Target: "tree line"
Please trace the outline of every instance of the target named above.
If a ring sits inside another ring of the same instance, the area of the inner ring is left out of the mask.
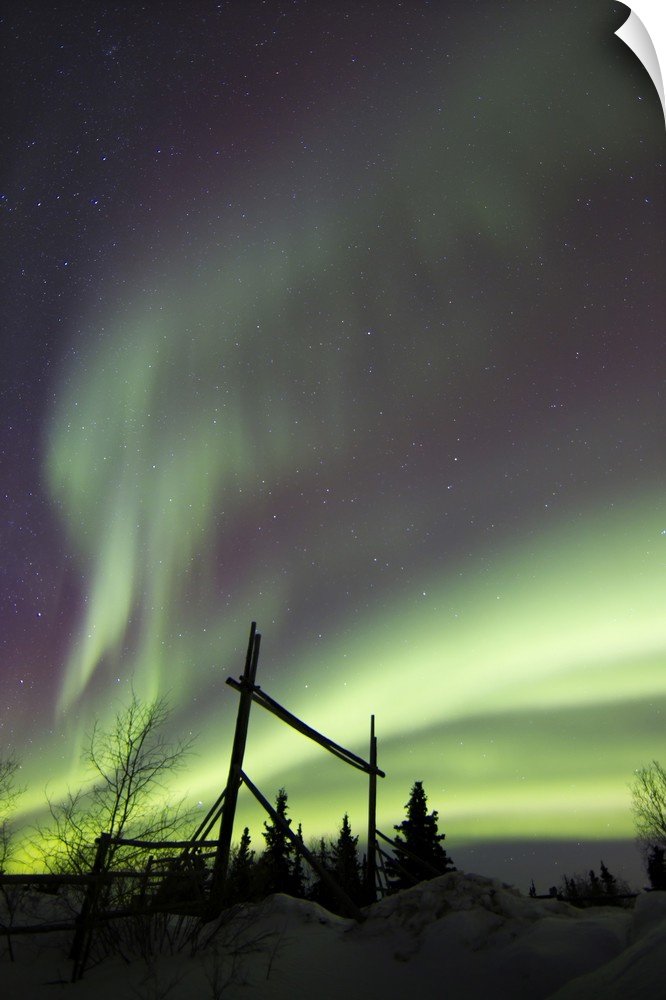
[[[46,799],[50,820],[37,826],[30,845],[33,863],[49,873],[86,875],[92,870],[97,849],[96,842],[102,833],[110,835],[104,864],[107,871],[139,869],[147,863],[151,849],[138,845],[120,844],[120,840],[160,842],[188,839],[196,824],[197,814],[167,796],[169,778],[184,766],[192,748],[191,741],[169,740],[164,732],[171,713],[167,701],[160,697],[146,704],[134,695],[127,707],[118,712],[108,729],[95,722],[82,750],[90,781],[58,800]],[[326,879],[312,870],[279,824],[270,819],[264,823],[262,852],[255,852],[247,827],[232,850],[226,883],[226,896],[229,903],[258,900],[276,891],[311,899],[335,911],[339,905]],[[453,869],[453,865],[442,845],[445,835],[438,832],[438,812],[427,810],[427,797],[421,781],[416,781],[406,805],[407,817],[396,825],[392,856],[385,861],[385,876],[391,892]],[[357,906],[368,902],[363,858],[359,855],[358,840],[345,813],[336,839],[321,838],[308,846],[320,866]],[[21,767],[16,758],[0,757],[0,873],[12,859],[13,847],[10,814],[21,791],[16,782]],[[290,827],[287,790],[279,789],[275,803],[276,814]],[[296,839],[303,843],[303,830],[299,823]]]
[[[581,908],[603,905],[626,905],[627,900],[635,895],[624,880],[612,875],[602,859],[600,863],[599,875],[591,868],[589,872],[570,875],[564,874],[558,885],[550,887],[547,896],[566,901]],[[537,889],[532,879],[529,890],[529,896],[537,899]]]
[[[96,850],[95,841],[103,831],[113,839],[106,860],[107,867],[137,868],[147,860],[146,848],[120,846],[115,842],[121,838],[145,841],[179,840],[189,836],[196,822],[196,814],[168,797],[168,782],[173,773],[184,767],[192,748],[191,741],[171,740],[164,734],[171,711],[163,697],[147,703],[134,696],[107,729],[96,723],[89,734],[82,754],[89,771],[88,784],[58,800],[47,800],[50,820],[37,827],[32,845],[33,862],[48,872],[86,874],[91,870]],[[307,897],[335,910],[336,905],[327,882],[311,872],[293,842],[271,818],[264,823],[262,851],[256,853],[247,827],[232,851],[227,879],[228,899],[234,902],[257,899],[274,892]],[[401,889],[455,869],[443,846],[445,835],[438,832],[438,811],[429,811],[422,781],[415,781],[411,789],[404,820],[394,826],[390,855],[384,859],[383,867],[389,892]],[[666,890],[666,770],[657,761],[635,771],[632,793],[638,839],[651,889]],[[308,845],[316,860],[355,903],[365,904],[364,864],[347,814],[343,815],[337,838],[322,838]],[[11,816],[22,790],[17,783],[21,766],[16,757],[0,754],[0,873],[11,862],[14,849]],[[565,876],[555,894],[578,899],[619,895],[618,882],[602,862],[599,876],[592,870],[585,876]],[[289,827],[287,790],[279,789],[275,802],[276,812]],[[303,832],[299,823],[296,837],[303,843]]]
[[[279,822],[269,819],[264,822],[264,849],[257,857],[252,849],[249,828],[245,828],[239,844],[232,850],[227,881],[227,903],[234,903],[259,900],[270,894],[279,892],[316,901],[333,912],[338,912],[339,902],[328,881],[315,871],[309,871],[298,848]],[[405,808],[408,816],[394,827],[393,856],[385,861],[385,872],[388,891],[395,891],[409,887],[425,879],[454,870],[452,862],[442,845],[445,835],[438,832],[438,812],[427,810],[427,797],[421,781],[415,781]],[[318,864],[346,894],[359,907],[370,901],[364,876],[366,859],[361,857],[358,846],[359,836],[353,834],[348,815],[344,813],[337,838],[321,838],[308,845]],[[275,811],[282,823],[291,826],[287,791],[283,788],[277,792]],[[303,842],[303,831],[300,823],[297,829],[297,841]]]

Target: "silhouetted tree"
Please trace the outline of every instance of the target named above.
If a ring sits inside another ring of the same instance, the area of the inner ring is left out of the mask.
[[[629,894],[629,885],[623,880],[619,879],[612,875],[602,860],[600,866],[600,876],[592,869],[585,875],[574,875],[570,877],[565,874],[559,888],[559,895],[574,905],[582,907],[601,905],[623,905],[624,901],[621,897]]]
[[[655,760],[648,766],[636,770],[634,781],[631,788],[633,812],[639,841],[643,844],[646,851],[654,846],[666,848],[666,770]]]
[[[302,854],[294,847],[291,871],[291,886],[289,892],[293,897],[302,898],[305,894],[305,882],[304,859]],[[300,822],[297,831],[297,836],[300,843],[303,844],[302,833],[302,825]]]
[[[589,894],[594,897],[602,896],[602,887],[599,879],[592,868],[589,872]]]
[[[12,755],[0,757],[0,872],[4,871],[5,866],[12,856],[12,841],[10,819],[16,804],[16,800],[23,790],[16,786],[16,775],[20,768],[19,759]]]
[[[438,833],[438,811],[427,812],[427,798],[421,781],[416,781],[412,788],[410,798],[405,807],[407,811],[407,818],[393,828],[398,832],[394,840],[394,861],[389,860],[386,865],[389,876],[391,889],[396,890],[406,888],[419,882],[456,869],[441,844],[446,835]]]
[[[229,867],[226,896],[228,904],[248,901],[253,898],[254,890],[253,880],[255,864],[254,860],[255,852],[250,849],[251,839],[248,827],[245,827],[238,846],[232,852]]]
[[[337,842],[331,847],[331,874],[337,883],[356,904],[361,902],[363,886],[362,874],[358,854],[358,836],[353,836],[347,812],[345,813],[339,833]]]
[[[257,862],[258,885],[260,896],[278,893],[294,894],[298,887],[294,875],[295,848],[291,840],[278,823],[272,820],[264,822],[264,837],[266,844],[265,850]],[[283,787],[278,791],[275,806],[276,813],[286,825],[291,826],[291,819],[287,817],[287,808],[288,795]]]
[[[617,878],[611,874],[602,859],[600,865],[600,879],[603,893],[607,896],[614,896],[617,892]]]
[[[362,873],[357,850],[358,836],[353,836],[347,813],[342,819],[342,825],[335,843],[321,839],[312,852],[319,863],[353,902],[359,905],[364,902]],[[335,913],[342,913],[344,909],[339,898],[328,883],[316,876],[311,887],[308,897]]]
[[[648,852],[646,862],[647,872],[652,890],[666,890],[666,849],[658,846],[652,846]]]
[[[575,878],[570,878],[565,874],[562,879],[561,895],[569,901],[573,902],[577,900],[578,896],[578,889],[579,881],[583,883],[583,877]]]
[[[110,727],[105,729],[95,722],[84,750],[84,759],[89,767],[91,778],[89,786],[68,795],[62,802],[48,802],[53,823],[48,827],[39,829],[40,841],[34,846],[48,871],[86,873],[90,870],[96,851],[95,839],[103,832],[114,838],[131,838],[143,840],[165,840],[180,833],[190,817],[183,813],[179,803],[169,803],[166,799],[165,782],[171,774],[182,767],[192,741],[169,741],[163,733],[171,712],[166,699],[161,698],[145,703],[134,694],[127,707],[119,711]],[[106,866],[109,870],[116,865],[119,852],[123,865],[134,864],[147,853],[142,849],[121,848],[112,842],[107,855]]]
[[[333,903],[329,887],[320,877],[317,873],[313,872],[312,881],[307,894],[308,898],[320,904],[330,910]],[[332,864],[331,859],[330,844],[323,836],[319,841],[310,845],[310,850],[320,866],[330,873]]]

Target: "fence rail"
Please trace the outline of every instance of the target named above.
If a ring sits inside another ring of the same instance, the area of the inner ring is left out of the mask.
[[[217,848],[217,841],[147,841],[103,835],[96,839],[97,855],[92,870],[86,873],[0,873],[0,887],[7,891],[21,886],[56,895],[60,888],[79,887],[83,890],[80,911],[69,920],[45,920],[41,923],[13,924],[11,908],[6,923],[0,922],[0,935],[5,938],[12,956],[12,937],[70,931],[74,935],[70,957],[74,960],[73,981],[81,977],[95,928],[117,919],[175,912],[199,916],[203,907],[199,884],[207,872],[203,866],[200,870],[192,865],[193,858],[199,856],[203,862],[206,856],[198,854],[199,849]],[[172,851],[172,857],[147,857],[144,869],[105,869],[107,849],[112,845],[159,852]],[[131,905],[112,908],[103,902],[103,890],[122,882],[130,882]],[[196,848],[197,855],[186,853]],[[183,889],[183,898],[177,898]]]

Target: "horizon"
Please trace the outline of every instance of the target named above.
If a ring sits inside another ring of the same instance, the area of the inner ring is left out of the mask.
[[[366,757],[370,716],[375,715],[379,748],[378,826],[399,822],[413,781],[421,779],[457,864],[455,842],[474,838],[476,856],[508,866],[506,843],[543,845],[616,844],[606,864],[635,872],[630,786],[635,770],[664,755],[663,720],[666,711],[663,463],[664,285],[664,122],[657,92],[640,62],[614,33],[628,13],[622,4],[540,6],[521,0],[506,11],[491,3],[293,5],[278,13],[253,0],[216,6],[197,0],[185,10],[131,11],[105,5],[7,13],[1,65],[8,108],[0,197],[7,224],[0,304],[4,346],[0,446],[3,459],[2,690],[0,744],[23,763],[17,827],[84,780],[79,748],[94,719],[105,726],[131,693],[170,698],[169,734],[196,736],[196,754],[173,784],[174,795],[206,809],[224,785],[237,703],[224,680],[241,672],[250,620],[264,633],[257,683],[318,731]],[[335,828],[345,810],[363,839],[367,783],[255,710],[251,724],[246,771],[269,798],[284,786],[306,831]]]

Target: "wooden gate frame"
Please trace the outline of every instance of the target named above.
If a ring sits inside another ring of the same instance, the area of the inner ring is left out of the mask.
[[[261,638],[256,629],[256,623],[252,621],[243,675],[238,682],[230,676],[225,682],[239,692],[240,698],[227,783],[220,799],[221,820],[217,851],[212,874],[206,918],[211,919],[219,915],[224,906],[225,889],[239,788],[241,784],[245,784],[272,819],[335,894],[347,912],[357,920],[364,919],[362,912],[305,846],[286,822],[277,813],[243,770],[243,760],[246,745],[251,705],[255,702],[294,729],[315,742],[343,761],[369,775],[368,832],[368,847],[366,861],[365,883],[368,902],[374,901],[376,880],[376,778],[386,776],[377,766],[377,743],[374,727],[374,715],[371,716],[370,763],[310,727],[271,698],[255,683]]]

